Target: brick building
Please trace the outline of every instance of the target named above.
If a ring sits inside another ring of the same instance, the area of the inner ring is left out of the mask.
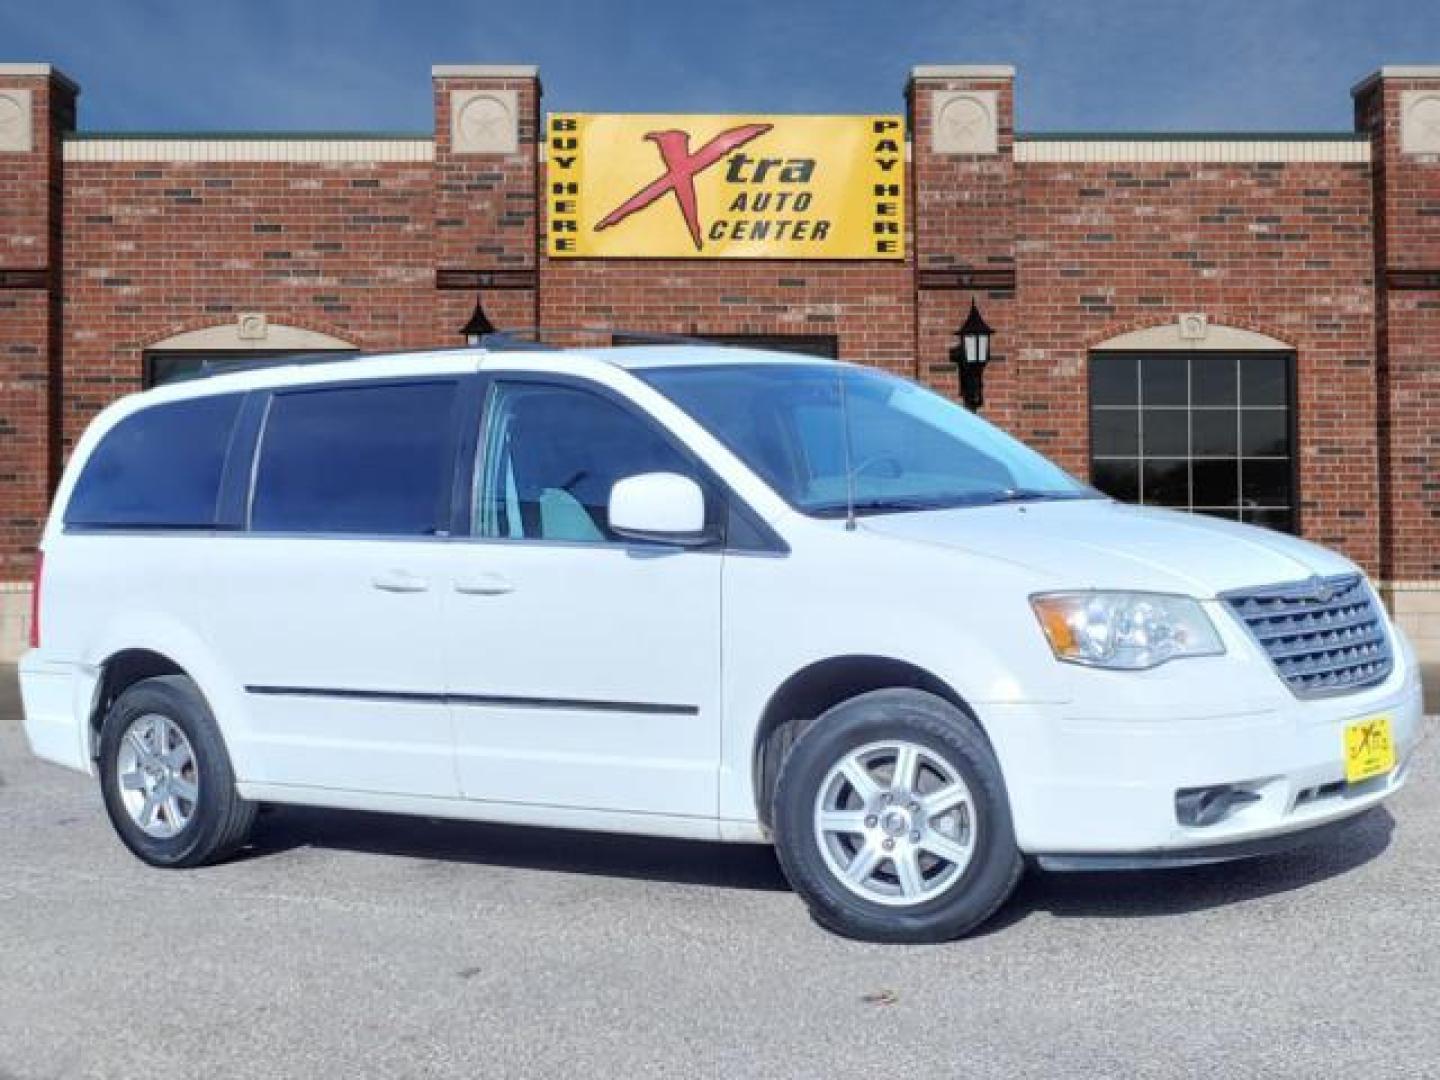
[[[77,84],[46,64],[0,64],[0,565],[0,654],[14,654],[23,640],[34,545],[59,468],[90,417],[111,399],[217,358],[332,349],[380,350],[454,344],[478,297],[499,326],[617,327],[743,338],[814,349],[898,371],[956,393],[947,351],[973,298],[996,331],[986,389],[986,415],[1112,494],[1282,527],[1345,551],[1384,583],[1387,597],[1430,658],[1440,650],[1440,412],[1440,67],[1386,67],[1354,87],[1355,131],[1297,135],[1026,135],[1014,129],[1013,70],[1001,66],[915,67],[908,85],[907,223],[904,261],[560,259],[545,256],[545,156],[540,83],[533,67],[435,67],[433,134],[110,134],[77,129]]]

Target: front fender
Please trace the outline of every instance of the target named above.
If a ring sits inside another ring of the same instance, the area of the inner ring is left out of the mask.
[[[918,668],[950,688],[986,724],[987,707],[1061,703],[1069,698],[1069,673],[1055,661],[1027,601],[1031,581],[1013,579],[1002,570],[980,573],[960,559],[917,559],[909,566],[896,566],[893,546],[845,566],[824,558],[726,558],[724,604],[724,710],[719,802],[721,819],[752,820],[756,808],[752,762],[758,727],[773,696],[797,672],[835,657],[864,656],[896,661]]]

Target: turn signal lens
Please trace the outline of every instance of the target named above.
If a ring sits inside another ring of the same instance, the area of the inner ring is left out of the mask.
[[[1057,655],[1068,656],[1078,654],[1078,645],[1065,608],[1048,597],[1045,603],[1035,603],[1035,609],[1041,620],[1045,633]]]
[[[1177,658],[1223,654],[1224,648],[1213,625],[1199,603],[1187,597],[1155,593],[1094,591],[1042,594],[1031,598],[1032,607],[1057,660],[1119,670],[1144,670]]]

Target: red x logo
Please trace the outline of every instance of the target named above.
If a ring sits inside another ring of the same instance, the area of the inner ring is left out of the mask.
[[[625,201],[601,220],[594,228],[599,231],[616,224],[637,211],[646,207],[668,192],[673,192],[682,212],[697,251],[703,248],[694,182],[694,178],[733,150],[772,129],[772,124],[747,124],[721,132],[693,154],[689,150],[689,132],[670,130],[646,133],[645,138],[656,143],[666,168],[665,173]]]

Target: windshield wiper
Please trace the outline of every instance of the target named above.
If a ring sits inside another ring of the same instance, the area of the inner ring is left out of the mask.
[[[984,503],[1006,503],[1036,501],[1061,501],[1094,497],[1092,493],[1085,491],[1049,491],[1037,489],[1011,488],[978,496],[977,501]]]
[[[876,498],[857,499],[852,506],[843,501],[823,504],[807,508],[809,512],[817,516],[826,517],[843,516],[852,508],[857,513],[909,512],[939,509],[944,505],[931,500],[910,499],[890,497],[874,497]]]
[[[1092,491],[1051,491],[1023,488],[1011,488],[996,491],[969,493],[928,499],[879,496],[855,500],[853,509],[857,514],[914,512],[1035,501],[1064,501],[1078,499],[1104,497]],[[804,508],[809,514],[825,518],[846,515],[847,505],[842,500]]]

